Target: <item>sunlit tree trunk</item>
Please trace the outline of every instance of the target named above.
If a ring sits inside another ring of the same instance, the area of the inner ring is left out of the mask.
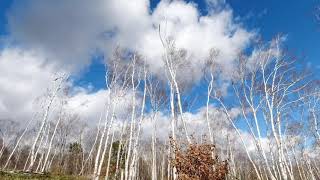
[[[106,150],[107,150],[108,141],[109,141],[110,132],[113,126],[113,122],[115,117],[115,106],[116,106],[114,102],[112,100],[111,104],[112,102],[112,113],[110,119],[109,125],[107,130],[106,133],[107,133],[106,136],[104,144],[103,151],[101,155],[101,156],[95,177],[95,179],[98,179],[100,175],[102,167],[103,162],[104,162]]]
[[[109,178],[110,160],[111,162],[112,154],[113,142],[114,138],[115,130],[113,130],[110,144],[108,155],[107,167],[106,172],[105,180],[108,180]]]
[[[6,169],[11,159],[19,145],[22,139],[26,133],[29,127],[33,120],[33,117],[28,123],[26,127],[18,139],[15,145],[8,158],[3,168],[4,169]],[[1,142],[3,142],[2,149],[1,147],[0,154],[0,160],[2,155],[3,154],[4,148],[5,147],[4,140]]]
[[[30,155],[30,163],[28,167],[27,171],[31,171],[35,161],[35,152],[34,152],[39,139],[41,135],[42,132],[43,134],[43,129],[48,120],[49,112],[54,101],[63,84],[66,79],[67,81],[68,76],[64,75],[63,76],[55,79],[55,82],[58,81],[57,87],[54,90],[50,96],[49,99],[47,106],[46,106],[43,118],[41,122],[41,124],[35,139],[31,148]]]
[[[62,117],[61,118],[62,114],[60,114],[58,118],[58,121],[57,121],[52,135],[50,140],[48,149],[45,157],[41,171],[42,172],[49,170],[46,168],[48,168],[47,166],[47,162],[49,158],[51,151],[53,140],[55,136],[57,129]]]
[[[91,148],[87,158],[82,165],[79,175],[82,175],[85,167],[87,164],[92,155],[93,152],[99,137],[101,125],[102,115],[103,113],[101,112],[98,124],[97,132],[95,138],[94,142]]]
[[[109,89],[107,96],[108,97],[107,104],[107,108],[105,116],[105,121],[103,130],[102,130],[100,139],[96,155],[94,166],[94,171],[93,173],[95,178],[98,178],[98,174],[97,174],[99,162],[100,160],[100,155],[102,147],[105,134],[107,129],[109,113],[109,109],[111,105],[110,93],[111,93]]]
[[[144,119],[145,104],[146,98],[146,93],[147,89],[146,80],[147,73],[145,69],[144,70],[144,84],[143,97],[141,110],[140,115],[140,120],[139,118],[137,133],[135,139],[133,150],[133,155],[130,167],[129,175],[129,179],[133,179],[135,177],[136,173],[134,169],[136,169],[136,167],[135,167],[137,159],[138,147],[140,136],[142,122]]]
[[[123,126],[121,131],[119,144],[118,147],[117,156],[116,165],[115,178],[117,178],[119,173],[119,169],[120,167],[118,166],[121,166],[122,159],[121,158],[121,151],[124,151],[124,149],[122,149],[123,139],[124,132],[126,129],[126,122],[123,122],[125,123],[121,126]]]

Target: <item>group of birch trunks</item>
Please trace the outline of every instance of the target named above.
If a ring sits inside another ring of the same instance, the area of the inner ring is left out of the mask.
[[[113,56],[106,61],[106,87],[103,107],[95,124],[87,125],[82,118],[68,110],[68,75],[62,74],[53,80],[52,86],[41,100],[41,108],[34,110],[34,117],[23,122],[16,122],[12,120],[1,120],[0,149],[0,167],[2,172],[24,172],[29,173],[74,175],[94,179],[122,179],[126,180],[141,179],[163,180],[188,179],[206,179],[311,180],[320,179],[319,148],[320,137],[319,126],[320,89],[319,82],[311,71],[279,48],[280,38],[276,38],[268,45],[262,45],[258,47],[254,58],[242,55],[236,60],[235,71],[228,78],[229,85],[225,93],[221,89],[221,82],[227,80],[220,77],[221,67],[215,62],[220,53],[215,50],[209,51],[205,67],[202,71],[203,75],[200,83],[205,92],[195,101],[203,100],[202,114],[200,120],[204,128],[195,130],[195,122],[190,120],[193,98],[190,92],[197,83],[185,83],[182,79],[188,69],[188,51],[175,47],[174,41],[167,38],[161,38],[164,50],[163,61],[165,78],[159,78],[151,72],[143,57],[136,52],[127,52],[120,48],[115,49]],[[118,114],[125,98],[126,105],[124,114]]]

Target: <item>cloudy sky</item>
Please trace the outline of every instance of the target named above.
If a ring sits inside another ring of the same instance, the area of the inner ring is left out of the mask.
[[[100,114],[103,94],[105,93],[104,84],[104,68],[103,61],[107,60],[113,49],[118,45],[133,51],[139,51],[145,58],[151,72],[158,76],[163,75],[163,62],[161,58],[163,51],[158,32],[159,24],[162,36],[174,36],[177,47],[187,49],[190,53],[190,71],[183,77],[185,81],[195,84],[201,79],[201,69],[210,49],[215,48],[221,52],[218,61],[223,68],[223,76],[227,80],[233,69],[235,59],[239,52],[252,48],[255,41],[261,39],[266,42],[279,33],[286,37],[284,47],[299,57],[301,61],[319,71],[320,67],[320,33],[320,26],[314,20],[313,13],[317,0],[304,1],[296,0],[285,1],[271,0],[190,0],[186,1],[152,0],[96,0],[92,1],[84,0],[0,0],[0,118],[4,119],[8,118],[22,120],[32,115],[34,100],[46,91],[58,73],[66,72],[72,74],[72,86],[74,93],[70,100],[70,105],[87,119],[93,119]],[[201,91],[200,87],[192,91]],[[197,109],[202,107],[198,105]]]

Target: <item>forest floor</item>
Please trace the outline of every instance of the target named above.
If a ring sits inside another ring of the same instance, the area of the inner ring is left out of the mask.
[[[44,174],[36,174],[21,172],[15,172],[9,171],[11,172],[4,171],[0,171],[0,179],[3,180],[42,180],[89,180],[89,178],[81,176],[70,176],[62,175]]]

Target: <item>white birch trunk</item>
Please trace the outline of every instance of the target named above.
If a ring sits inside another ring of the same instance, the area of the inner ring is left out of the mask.
[[[110,94],[110,89],[107,96],[108,97],[107,106],[107,110],[105,116],[105,121],[103,130],[100,138],[99,145],[98,147],[96,156],[94,166],[94,170],[93,174],[95,178],[97,177],[98,165],[99,165],[100,155],[101,150],[105,134],[106,130],[107,130],[108,118],[109,114],[109,110],[111,102],[109,101],[111,101]]]
[[[129,172],[129,179],[131,179],[135,177],[135,167],[137,156],[138,147],[140,135],[141,129],[141,125],[144,118],[145,105],[146,97],[147,86],[146,85],[146,79],[147,73],[145,70],[144,75],[144,80],[145,84],[144,85],[143,98],[141,110],[140,117],[138,124],[138,131],[136,136],[135,139],[133,150],[133,155]]]
[[[121,157],[120,155],[122,148],[123,135],[126,128],[126,123],[125,121],[121,131],[119,144],[117,154],[116,166],[115,177],[116,179],[118,176],[119,170],[119,166],[121,166]]]
[[[130,163],[129,165],[130,161],[132,148],[133,134],[135,123],[136,99],[135,95],[136,91],[135,82],[134,84],[135,70],[135,58],[134,56],[132,67],[132,72],[131,79],[133,95],[132,98],[132,111],[131,116],[130,133],[128,143],[127,155],[125,163],[125,169],[124,176],[125,180],[127,180],[129,179],[130,169],[129,170]]]
[[[102,112],[101,112],[99,120],[98,125],[96,136],[93,144],[91,148],[87,158],[83,164],[80,171],[79,175],[82,175],[85,167],[88,162],[88,161],[91,157],[95,147],[98,140],[98,139],[100,132],[100,128],[102,117]]]
[[[53,140],[55,136],[56,132],[62,117],[61,117],[62,115],[62,113],[59,117],[54,129],[54,131],[52,135],[50,140],[48,150],[46,151],[48,151],[44,160],[43,166],[41,170],[41,172],[47,171],[47,162],[49,158],[51,151]]]
[[[112,135],[110,146],[108,154],[108,158],[107,165],[106,173],[105,180],[108,180],[109,176],[109,171],[111,158],[112,154],[113,142],[114,138],[115,130],[113,130]]]
[[[15,145],[15,146],[11,152],[3,168],[3,169],[7,169],[6,168],[8,165],[10,160],[14,154],[19,145],[21,141],[28,129],[30,125],[33,120],[32,118],[28,123],[22,134],[20,136],[16,144]],[[0,160],[4,149],[4,141],[3,139],[3,144],[2,148],[0,152]]]
[[[107,148],[109,137],[111,129],[113,126],[113,122],[115,115],[115,105],[112,101],[112,112],[111,117],[107,131],[106,138],[101,156],[98,168],[97,169],[96,176],[95,174],[95,179],[98,180],[101,172],[102,165],[104,161],[105,157],[105,155]]]
[[[28,167],[27,171],[31,171],[32,168],[34,164],[35,159],[35,155],[34,153],[36,146],[37,143],[43,130],[43,128],[45,124],[47,121],[52,104],[55,99],[57,95],[57,94],[61,88],[62,84],[67,78],[67,75],[55,80],[57,81],[58,80],[60,81],[57,86],[57,87],[54,91],[49,100],[49,102],[45,110],[45,111],[40,128],[35,139],[33,144],[31,148],[30,161],[30,163]]]
[[[156,169],[157,171],[156,161],[157,157],[156,154],[156,122],[154,116],[153,119],[153,125],[152,140],[152,180],[157,180],[157,173]]]

